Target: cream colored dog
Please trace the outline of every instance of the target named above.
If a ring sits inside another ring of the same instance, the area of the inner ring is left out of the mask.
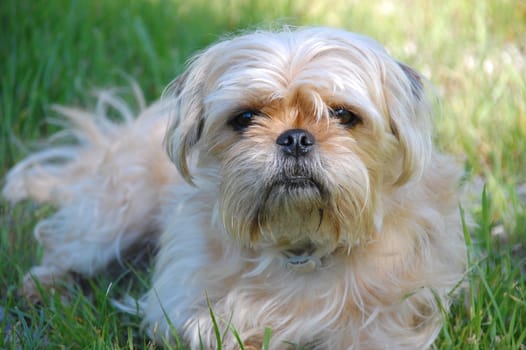
[[[420,349],[430,346],[440,330],[442,311],[449,308],[451,292],[462,278],[467,263],[456,194],[460,171],[451,159],[436,152],[432,146],[432,118],[421,75],[390,57],[374,40],[329,27],[246,34],[217,43],[195,57],[186,72],[172,83],[163,101],[143,111],[136,119],[116,97],[102,93],[96,113],[58,108],[73,123],[69,131],[79,140],[78,144],[52,147],[31,155],[9,172],[3,195],[14,201],[26,198],[59,204],[58,213],[36,225],[35,235],[44,248],[43,262],[28,273],[21,292],[30,297],[38,297],[37,283],[48,287],[71,272],[92,276],[125,251],[142,240],[160,237],[152,289],[142,301],[145,325],[154,339],[173,341],[171,324],[192,349],[217,347],[209,307],[213,310],[222,332],[229,327],[236,330],[247,348],[261,348],[265,327],[272,329],[270,349],[289,349],[294,343],[309,349]],[[233,349],[241,347],[232,332],[226,332],[223,349]],[[123,123],[113,122],[105,115],[110,106],[123,114]]]

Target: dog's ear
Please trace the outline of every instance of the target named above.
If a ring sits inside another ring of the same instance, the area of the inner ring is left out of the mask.
[[[398,64],[406,76],[409,80],[411,88],[411,92],[416,99],[422,98],[424,93],[424,88],[423,79],[421,75],[416,71],[412,68],[404,63],[398,62]]]
[[[197,144],[201,136],[204,122],[203,93],[204,71],[199,66],[199,57],[190,66],[186,72],[181,75],[170,84],[163,94],[163,100],[167,101],[171,116],[164,140],[164,145],[168,155],[174,163],[182,176],[188,183],[193,184],[192,177],[190,173],[188,163],[192,147]]]
[[[396,92],[388,99],[390,100],[389,107],[391,130],[398,140],[403,154],[402,165],[402,170],[396,182],[397,185],[402,185],[412,178],[421,176],[429,160],[432,150],[432,111],[424,87],[424,78],[416,71],[410,67],[402,63],[398,63],[399,72],[393,80],[397,82],[393,84]]]

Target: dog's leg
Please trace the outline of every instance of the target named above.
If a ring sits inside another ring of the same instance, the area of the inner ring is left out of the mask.
[[[124,121],[117,124],[104,116],[105,107],[92,114],[82,111],[65,108],[58,109],[74,125],[65,131],[79,141],[73,145],[50,147],[29,156],[8,173],[3,195],[14,202],[27,198],[42,202],[49,202],[58,206],[58,211],[51,217],[41,221],[35,228],[35,236],[43,247],[43,257],[41,265],[32,268],[25,278],[22,293],[31,298],[39,298],[37,284],[46,287],[64,279],[70,271],[89,276],[103,269],[106,265],[139,240],[144,240],[156,235],[158,231],[157,215],[160,208],[160,196],[166,184],[174,180],[175,169],[164,154],[161,144],[167,120],[160,107],[154,106],[146,110],[135,120],[121,102],[112,96],[106,96],[106,104],[122,113]]]

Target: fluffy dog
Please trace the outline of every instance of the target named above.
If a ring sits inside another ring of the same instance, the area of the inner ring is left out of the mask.
[[[57,204],[60,210],[36,226],[35,235],[44,248],[43,262],[28,273],[21,292],[30,298],[38,296],[36,285],[50,286],[74,272],[89,276],[96,273],[134,244],[157,236],[159,248],[151,290],[142,301],[145,325],[154,339],[173,341],[172,324],[191,349],[217,347],[210,308],[222,330],[234,327],[247,348],[261,348],[265,327],[272,329],[270,349],[289,349],[294,343],[309,349],[422,349],[430,346],[440,330],[442,312],[449,307],[451,293],[462,279],[466,267],[464,242],[457,204],[458,167],[453,160],[435,151],[432,145],[432,113],[420,74],[393,59],[379,44],[363,36],[327,27],[273,32],[260,31],[226,39],[197,54],[185,72],[171,84],[163,101],[144,110],[137,118],[116,98],[103,94],[95,114],[59,107],[72,123],[70,131],[80,142],[45,149],[26,158],[9,172],[3,195],[14,201],[27,197]],[[226,332],[223,349],[233,349],[241,347],[232,332]],[[119,124],[106,116],[109,106],[121,112],[124,120]]]

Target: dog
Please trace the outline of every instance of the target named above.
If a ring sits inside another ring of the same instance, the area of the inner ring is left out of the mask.
[[[174,330],[190,349],[216,349],[215,326],[224,336],[222,349],[261,349],[267,328],[271,329],[270,349],[347,349],[422,349],[431,346],[440,331],[442,320],[466,271],[466,250],[458,204],[460,168],[452,158],[434,150],[431,100],[425,79],[413,69],[391,57],[382,46],[368,37],[334,28],[315,27],[252,32],[224,39],[196,55],[189,63],[187,70],[170,84],[161,100],[134,116],[128,106],[111,94],[101,93],[95,112],[56,107],[71,123],[66,132],[79,142],[54,145],[26,157],[7,174],[3,195],[14,202],[26,198],[57,205],[58,212],[37,224],[34,234],[43,247],[42,263],[27,272],[20,293],[36,300],[42,288],[52,288],[72,272],[90,277],[135,245],[154,239],[158,246],[151,289],[140,302],[147,331],[158,342],[175,342]],[[121,122],[109,117],[109,108],[122,114]]]

